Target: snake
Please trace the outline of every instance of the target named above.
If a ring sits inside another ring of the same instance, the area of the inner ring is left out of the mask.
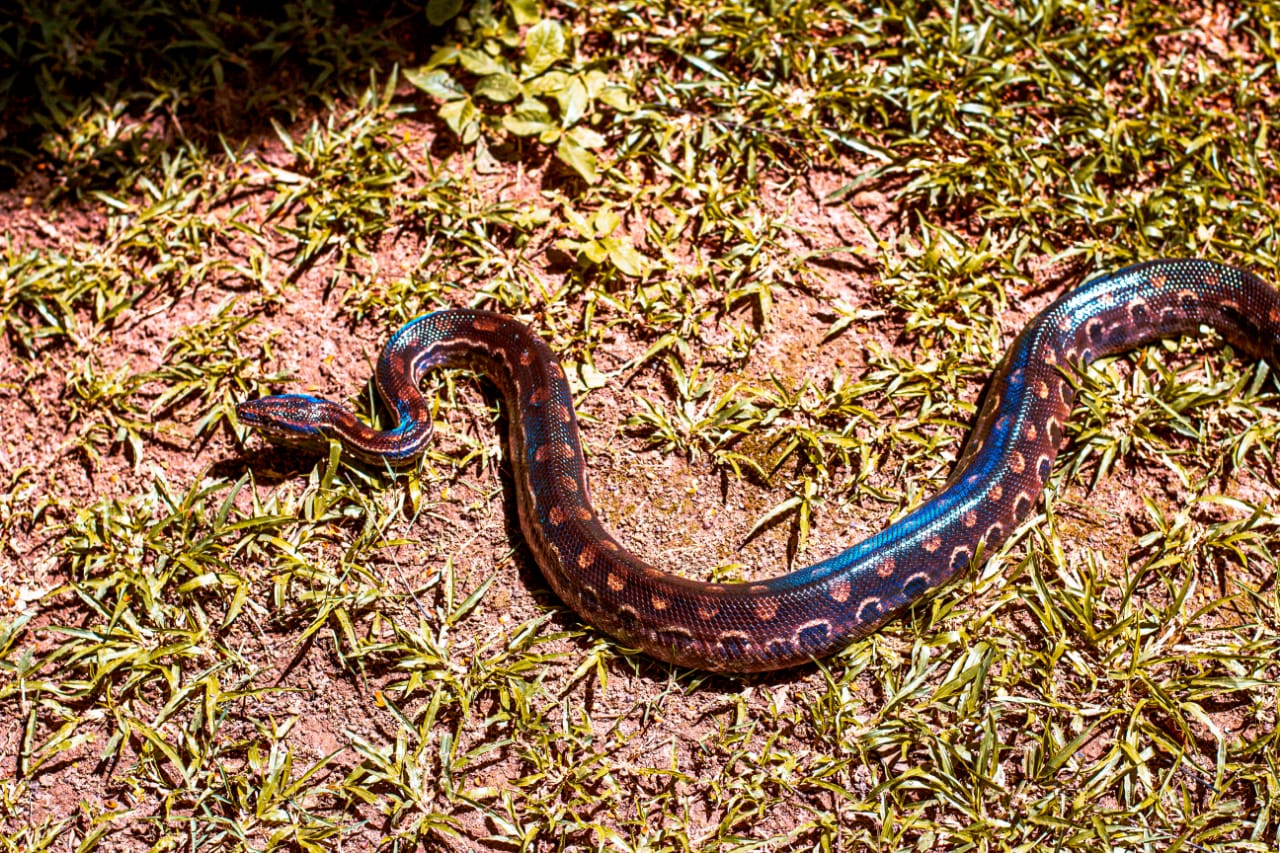
[[[464,367],[489,377],[501,394],[508,423],[508,446],[520,529],[535,561],[556,594],[589,624],[664,662],[713,672],[750,673],[800,665],[841,651],[958,575],[973,569],[999,548],[1032,511],[1049,479],[1084,367],[1099,358],[1209,327],[1240,353],[1280,366],[1280,293],[1251,272],[1207,260],[1162,258],[1097,276],[1056,299],[1021,330],[994,371],[953,471],[940,490],[884,529],[826,560],[766,579],[747,582],[705,582],[662,571],[622,546],[606,529],[590,500],[571,387],[554,352],[534,331],[514,318],[484,310],[444,309],[412,319],[391,338],[376,363],[375,384],[397,426],[376,431],[341,404],[309,395],[281,394],[239,403],[237,419],[272,441],[307,444],[339,442],[345,452],[369,464],[410,465],[422,455],[434,429],[431,403],[418,386],[427,370]]]

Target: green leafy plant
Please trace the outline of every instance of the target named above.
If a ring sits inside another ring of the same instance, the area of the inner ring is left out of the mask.
[[[617,233],[622,219],[615,213],[606,209],[599,210],[589,219],[566,206],[565,215],[568,224],[577,234],[576,238],[562,238],[556,242],[557,248],[573,253],[581,263],[588,265],[608,264],[623,274],[634,277],[643,276],[648,266],[643,256],[639,254],[631,240],[625,235]]]
[[[590,126],[603,105],[624,113],[633,109],[627,90],[602,69],[585,67],[573,61],[573,43],[563,24],[552,18],[539,19],[520,34],[515,25],[528,21],[529,11],[524,4],[510,4],[510,14],[496,15],[489,3],[476,3],[465,22],[465,27],[481,36],[472,46],[440,48],[424,66],[407,71],[405,77],[416,87],[442,101],[438,114],[464,145],[487,145],[507,138],[534,140],[555,150],[556,156],[592,185],[601,179],[597,151],[606,145],[606,138]],[[444,69],[457,66],[466,77],[462,80]]]

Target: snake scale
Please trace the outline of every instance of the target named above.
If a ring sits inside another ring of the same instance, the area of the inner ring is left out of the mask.
[[[591,505],[570,387],[553,351],[525,325],[502,315],[476,310],[442,310],[403,325],[381,353],[375,379],[383,400],[400,418],[394,430],[374,431],[339,404],[305,395],[277,395],[239,404],[239,419],[274,440],[314,442],[333,439],[358,458],[380,464],[409,462],[421,454],[432,432],[430,404],[418,387],[425,370],[465,366],[489,376],[502,392],[510,424],[509,441],[521,531],[553,590],[588,622],[659,659],[708,671],[747,672],[781,668],[828,655],[876,629],[894,614],[996,550],[1034,506],[1050,474],[1075,393],[1073,376],[1093,359],[1208,326],[1249,356],[1275,362],[1280,333],[1280,293],[1249,272],[1202,260],[1156,260],[1098,277],[1061,296],[1022,330],[991,379],[983,405],[953,474],[940,492],[879,533],[822,562],[766,580],[746,583],[708,583],[683,578],[654,568],[619,544],[601,524]]]

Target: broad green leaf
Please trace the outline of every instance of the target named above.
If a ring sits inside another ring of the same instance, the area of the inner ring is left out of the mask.
[[[598,100],[622,113],[629,113],[635,111],[635,104],[631,101],[630,92],[626,89],[615,86],[609,86],[601,90]]]
[[[584,148],[591,149],[599,148],[605,145],[606,141],[605,138],[595,131],[585,126],[577,126],[567,132],[567,136],[577,144]]]
[[[443,65],[452,64],[457,61],[460,49],[455,43],[449,45],[440,47],[433,51],[432,55],[427,61],[419,70],[423,72],[433,70]]]
[[[440,106],[439,115],[458,136],[464,144],[469,144],[477,138],[479,131],[479,126],[476,120],[478,112],[468,97],[467,99],[450,101]]]
[[[645,260],[634,247],[628,238],[621,238],[610,238],[602,242],[607,246],[609,259],[618,270],[627,276],[638,277],[645,272]]]
[[[512,13],[513,19],[518,26],[526,26],[535,23],[539,17],[539,5],[537,0],[508,0],[507,4]]]
[[[593,227],[594,235],[600,237],[606,236],[612,233],[618,226],[621,222],[621,218],[616,212],[606,209],[600,209],[595,215],[593,221]]]
[[[426,7],[426,15],[430,24],[438,26],[455,17],[461,9],[462,0],[429,0]]]
[[[563,127],[572,127],[586,114],[590,107],[591,101],[587,86],[580,77],[574,76],[568,80],[567,84],[556,95],[562,114],[561,122]],[[592,147],[587,144],[583,147]]]
[[[557,128],[547,107],[536,99],[526,99],[508,115],[503,117],[503,126],[512,133],[518,136],[534,136]]]
[[[550,19],[544,19],[530,29],[526,36],[523,76],[527,78],[541,73],[567,54],[564,34],[559,23]]]
[[[464,49],[459,52],[459,59],[464,68],[468,71],[479,76],[502,73],[507,73],[508,69],[503,62],[484,51],[473,49]]]
[[[564,213],[565,217],[568,222],[581,237],[588,239],[593,239],[597,233],[592,223],[588,221],[584,215],[571,208],[565,208]]]
[[[407,69],[404,73],[405,78],[415,87],[435,97],[450,101],[467,98],[467,92],[461,85],[456,82],[448,72],[441,70],[423,71],[419,69]]]
[[[557,148],[557,156],[576,171],[589,183],[593,184],[599,181],[598,162],[596,156],[590,151],[574,141],[566,135],[560,142]]]
[[[486,76],[480,79],[475,86],[473,93],[475,97],[484,97],[496,103],[508,103],[522,94],[520,83],[513,77],[505,73],[498,73]]]
[[[599,96],[605,87],[609,85],[612,81],[609,74],[599,69],[592,69],[581,75],[580,78],[583,82],[591,99],[593,99]]]
[[[567,88],[572,77],[568,73],[558,70],[552,70],[526,83],[526,90],[534,95],[549,95],[559,98],[561,92]]]

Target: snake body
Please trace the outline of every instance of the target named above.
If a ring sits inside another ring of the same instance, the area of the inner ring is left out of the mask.
[[[621,546],[603,526],[591,505],[570,387],[554,354],[538,335],[514,319],[480,310],[445,310],[419,317],[400,328],[380,356],[375,380],[386,405],[400,416],[398,427],[375,432],[340,404],[309,396],[281,395],[241,403],[238,418],[271,438],[292,441],[338,440],[350,454],[377,463],[406,463],[421,454],[433,428],[429,403],[418,387],[425,370],[463,366],[489,375],[504,396],[510,425],[509,443],[522,533],[554,591],[586,621],[657,658],[690,667],[727,672],[769,671],[822,657],[871,632],[896,613],[996,550],[1031,510],[1048,480],[1074,396],[1073,375],[1093,359],[1210,325],[1242,353],[1274,363],[1280,335],[1280,293],[1249,272],[1201,260],[1161,260],[1139,264],[1092,280],[1059,298],[1021,331],[993,376],[974,427],[953,474],[941,491],[887,528],[825,561],[769,579],[747,583],[703,583],[663,572]]]

